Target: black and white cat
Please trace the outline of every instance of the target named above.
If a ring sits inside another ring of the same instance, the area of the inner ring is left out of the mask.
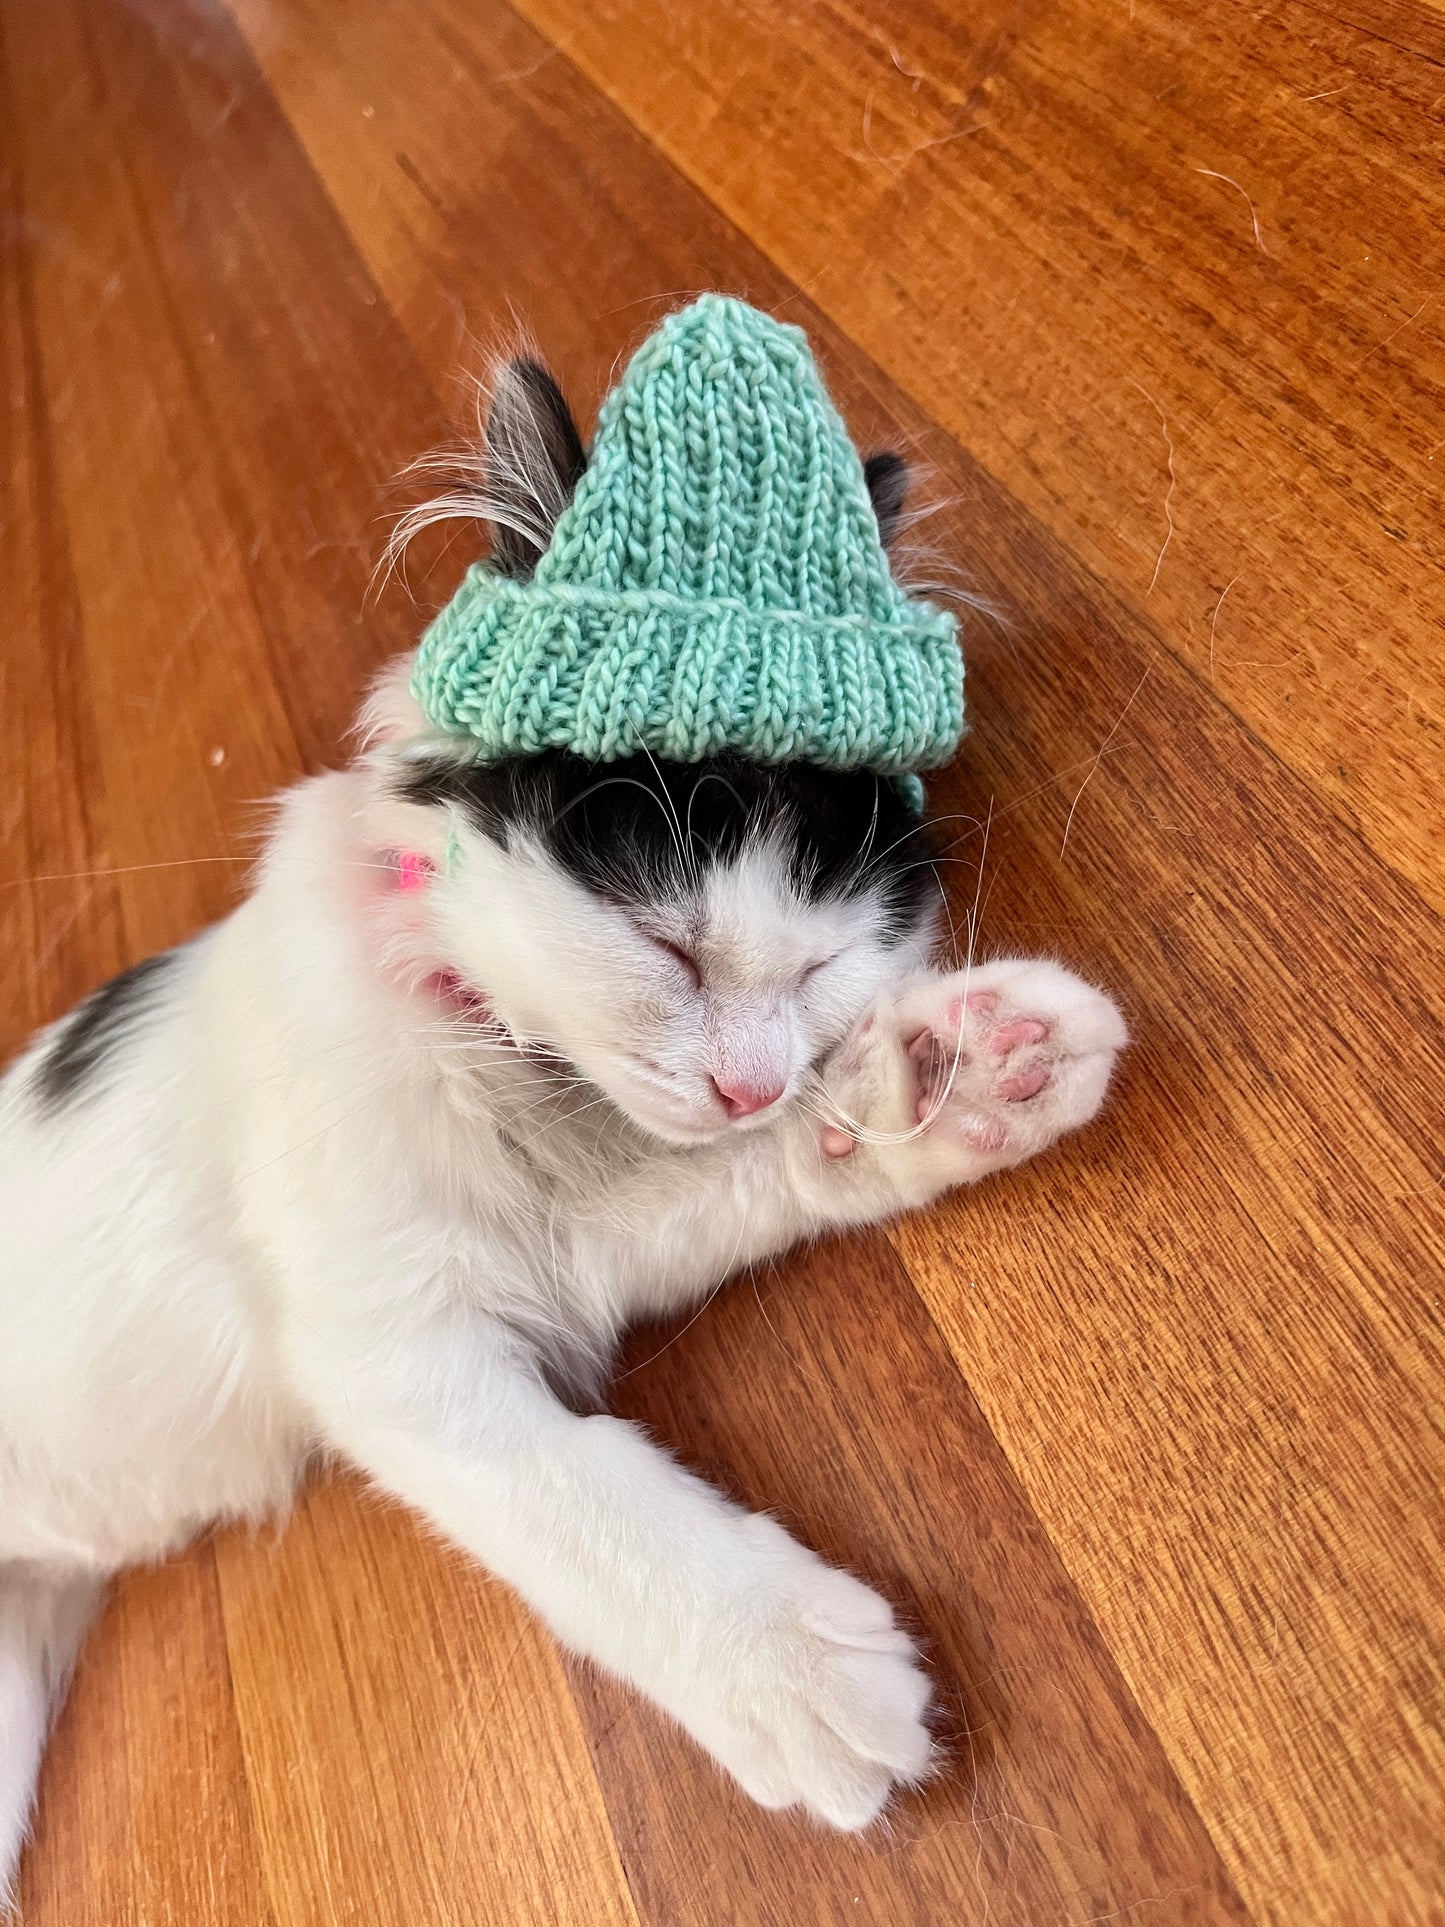
[[[563,1640],[651,1695],[759,1801],[858,1829],[929,1765],[928,1682],[884,1598],[690,1476],[634,1426],[589,1408],[628,1321],[683,1311],[736,1269],[831,1227],[876,1221],[1027,1158],[1096,1114],[1126,1032],[1112,1003],[1053,962],[998,960],[949,976],[929,969],[939,897],[929,838],[885,779],[736,761],[588,766],[558,752],[479,769],[459,742],[428,733],[399,664],[372,696],[354,766],[304,782],[282,800],[253,894],[225,923],[112,982],[38,1039],[0,1087],[0,1888],[13,1876],[50,1714],[108,1574],[172,1549],[214,1521],[282,1509],[311,1458],[334,1452],[407,1501],[524,1596]],[[513,364],[493,408],[495,565],[525,575],[578,476],[582,447],[554,385],[532,364]],[[868,472],[885,536],[901,505],[901,465],[876,457]]]

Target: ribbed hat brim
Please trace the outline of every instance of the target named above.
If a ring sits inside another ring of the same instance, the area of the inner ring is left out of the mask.
[[[731,750],[763,762],[805,761],[836,769],[866,769],[889,775],[937,767],[951,757],[963,728],[963,666],[952,617],[922,601],[909,602],[909,622],[752,609],[738,602],[687,599],[659,590],[594,590],[571,584],[515,583],[474,564],[459,591],[430,627],[419,652],[414,682],[434,726],[471,735],[486,762],[561,747],[587,760],[606,763],[645,750],[687,763]]]

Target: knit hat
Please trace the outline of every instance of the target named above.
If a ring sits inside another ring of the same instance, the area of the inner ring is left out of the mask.
[[[905,593],[892,579],[858,455],[825,388],[804,334],[732,298],[709,293],[669,318],[641,347],[603,406],[587,466],[530,581],[517,582],[476,563],[422,639],[411,687],[433,726],[473,736],[484,761],[560,747],[599,763],[646,751],[688,763],[728,750],[768,764],[794,760],[900,776],[946,762],[963,732],[963,667],[952,615]]]

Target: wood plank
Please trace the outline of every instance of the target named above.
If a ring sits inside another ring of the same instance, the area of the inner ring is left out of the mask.
[[[0,202],[9,213],[0,231],[0,376],[4,384],[5,434],[0,440],[0,578],[8,587],[6,647],[0,651],[0,752],[12,782],[0,820],[0,950],[9,965],[0,978],[0,1060],[9,1058],[36,1026],[55,1016],[93,984],[97,961],[106,975],[125,960],[114,884],[91,873],[105,865],[104,825],[96,780],[97,753],[84,678],[79,611],[45,410],[40,338],[32,294],[32,259],[36,238],[18,140],[12,75],[0,25]]]
[[[217,1546],[231,1665],[266,1876],[278,1927],[328,1927],[384,1920],[399,1927],[468,1927],[479,1920],[545,1927],[559,1921],[626,1927],[636,1919],[556,1647],[513,1597],[460,1555],[440,1546],[398,1508],[368,1500],[349,1482],[308,1491],[278,1542],[260,1547],[240,1532],[223,1535]]]
[[[186,936],[235,898],[237,840],[249,826],[242,813],[286,771],[287,727],[262,650],[238,535],[226,511],[223,448],[201,461],[189,454],[201,436],[187,352],[156,276],[127,151],[130,132],[144,121],[99,54],[83,5],[10,8],[8,36],[28,193],[34,303],[57,490],[68,524],[82,651],[76,682],[89,705],[96,766],[85,771],[87,795],[104,800],[129,961]],[[113,191],[95,193],[95,167],[103,155]],[[87,140],[76,140],[76,111],[87,117]]]
[[[1115,865],[1149,811],[1166,810],[1227,850],[1274,800],[1263,758],[1221,807],[1219,748],[1184,736],[1182,716],[1152,712],[1139,723],[1139,748],[1090,802],[1090,838],[1139,915],[1091,928],[1069,880],[1001,855],[995,875],[993,940],[1060,929],[1109,981],[1149,987],[1133,1001],[1138,1043],[1111,1113],[1087,1141],[1009,1182],[900,1227],[895,1239],[1028,1492],[1255,1910],[1265,1919],[1363,1920],[1385,1892],[1401,1921],[1429,1921],[1440,1874],[1440,1566],[1440,1211],[1417,1147],[1438,1141],[1438,1122],[1399,1115],[1419,1096],[1418,1047],[1434,1062],[1439,989],[1417,958],[1382,994],[1395,905],[1360,890],[1354,928],[1339,918],[1339,851],[1327,840],[1255,853],[1221,891],[1202,866],[1183,916],[1157,917],[1163,879],[1146,882],[1135,854]],[[1331,982],[1349,984],[1350,1017],[1336,1034],[1337,1002],[1309,1011]],[[955,800],[986,809],[982,784]]]
[[[363,249],[407,308],[409,329],[440,375],[456,305],[496,326],[502,301],[490,264],[518,223],[515,175],[480,191],[457,131],[485,76],[507,154],[548,153],[526,199],[528,237],[566,231],[586,180],[589,247],[540,331],[565,371],[610,361],[647,326],[649,291],[714,282],[746,290],[816,327],[852,420],[875,439],[892,419],[932,463],[952,502],[944,539],[1016,617],[1008,629],[974,626],[969,659],[975,731],[959,774],[936,789],[939,806],[962,812],[955,904],[968,911],[982,839],[968,828],[989,818],[984,948],[1045,948],[1075,958],[1126,995],[1143,1038],[1115,1125],[1031,1175],[910,1228],[899,1243],[1098,1621],[1262,1917],[1351,1920],[1383,1880],[1405,1919],[1424,1919],[1439,1868],[1439,1759],[1429,1732],[1441,1644],[1431,1490],[1439,1475],[1438,1191],[1427,1148],[1438,1141],[1439,934],[1427,912],[1222,705],[964,455],[637,142],[610,128],[587,92],[499,9],[464,20],[436,5],[406,22],[416,64],[405,72],[410,166],[401,167],[383,81],[408,57],[375,9],[321,24],[303,7],[256,39],[289,112]],[[985,1225],[989,1273],[1018,1294],[1010,1347],[977,1345],[959,1278]],[[1196,1361],[1161,1411],[1148,1290],[1166,1288],[1173,1362]],[[1292,1598],[1309,1602],[1299,1663],[1286,1665]],[[1296,1511],[1309,1522],[1290,1572],[1280,1542]],[[1102,1158],[1118,1166],[1105,1211],[1090,1205]],[[1265,1640],[1240,1654],[1245,1607]]]
[[[1438,66],[1308,5],[1131,4],[868,8],[809,0],[786,11],[670,0],[522,0],[521,8],[792,280],[1068,547],[1400,872],[1441,905],[1442,664],[1440,455],[1445,397],[1445,307],[1438,298],[1445,213]]]
[[[217,1927],[268,1927],[227,1674],[210,1548],[203,1545],[163,1572],[133,1574],[119,1587],[84,1655],[43,1771],[33,1845],[22,1864],[20,1907],[30,1927],[154,1927],[205,1920]],[[0,742],[11,785],[0,836],[0,940],[8,965],[0,981],[0,1057],[127,958],[117,888],[106,872],[110,833],[81,638],[81,615],[46,415],[41,339],[32,297],[34,258],[47,236],[33,213],[21,162],[10,50],[0,37],[0,149],[5,173],[0,300],[0,365],[4,368],[7,421],[0,470],[0,575],[8,589],[6,648],[0,654]],[[177,1827],[208,1839],[206,1856],[177,1855],[172,1849]]]
[[[957,510],[979,552],[995,556],[1024,612],[1021,632],[974,646],[970,670],[978,729],[945,798],[970,823],[994,817],[984,881],[986,949],[1059,951],[1123,994],[1140,1041],[1113,1109],[1091,1137],[1042,1165],[902,1228],[896,1241],[1030,1496],[1259,1917],[1355,1922],[1389,1896],[1392,1920],[1429,1922],[1441,1877],[1441,1572],[1442,1200],[1432,1146],[1440,1144],[1441,983],[1438,923],[1302,795],[1286,770],[1184,682],[1092,583],[970,483]],[[1109,754],[1048,783],[1074,717]],[[987,1301],[959,1289],[963,1275],[995,1290]],[[978,1279],[980,1244],[996,1269]],[[976,865],[977,835],[958,854]]]
[[[422,439],[440,432],[443,416],[431,389],[230,22],[203,9],[180,10],[159,0],[124,9],[96,0],[83,3],[95,60],[117,101],[133,103],[112,131],[173,359],[166,386],[176,397],[175,440],[203,441],[211,543],[222,528],[239,561],[251,647],[215,654],[264,667],[268,702],[283,704],[284,721],[235,690],[217,719],[251,725],[273,782],[338,757],[364,686],[381,662],[414,642],[418,618],[403,595],[379,605],[369,594],[393,479]],[[207,611],[201,656],[228,634]],[[183,581],[204,587],[205,569],[181,571]]]
[[[1418,54],[1438,65],[1445,65],[1445,16],[1437,0],[1310,0],[1316,10],[1335,20],[1346,23],[1395,47]]]
[[[883,1588],[923,1633],[940,1694],[947,1769],[938,1783],[900,1804],[883,1833],[859,1841],[756,1809],[630,1694],[576,1670],[625,1863],[646,1918],[682,1927],[726,1917],[740,1926],[858,1920],[884,1927],[929,1927],[942,1920],[1010,1927],[1159,1910],[1170,1923],[1239,1921],[1248,1917],[1200,1821],[1138,1709],[885,1237],[875,1234],[830,1243],[743,1281],[714,1301],[686,1334],[640,1331],[631,1342],[613,1398],[747,1503],[775,1511],[811,1545]]]
[[[29,1927],[275,1927],[262,1882],[225,1653],[212,1547],[205,1541],[161,1568],[131,1572],[120,1581],[84,1654],[45,1761],[33,1844],[22,1863],[21,1916]]]
[[[205,1920],[217,1927],[268,1927],[224,1655],[210,1548],[203,1545],[162,1572],[132,1574],[121,1584],[91,1639],[44,1764],[32,1847],[22,1863],[20,1906],[30,1927],[154,1927]],[[0,939],[8,965],[0,982],[0,1056],[127,959],[130,947],[110,866],[110,812],[103,786],[65,513],[47,421],[42,337],[32,293],[37,258],[50,242],[22,164],[11,45],[0,37],[0,149],[5,173],[0,302],[0,362],[5,372],[7,426],[0,466],[0,575],[8,589],[6,646],[0,654],[0,739],[10,784],[0,840]],[[207,1837],[206,1856],[177,1855],[172,1847],[178,1826]]]

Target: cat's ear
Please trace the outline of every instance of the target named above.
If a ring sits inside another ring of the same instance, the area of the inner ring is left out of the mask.
[[[552,375],[534,359],[517,359],[504,364],[495,380],[487,422],[486,481],[489,520],[493,523],[492,568],[517,580],[528,580],[549,543],[557,521],[570,501],[586,465],[586,451],[568,405]]]
[[[880,451],[869,456],[864,463],[864,476],[883,544],[888,547],[898,532],[902,518],[910,480],[908,466],[903,457],[894,451]]]

